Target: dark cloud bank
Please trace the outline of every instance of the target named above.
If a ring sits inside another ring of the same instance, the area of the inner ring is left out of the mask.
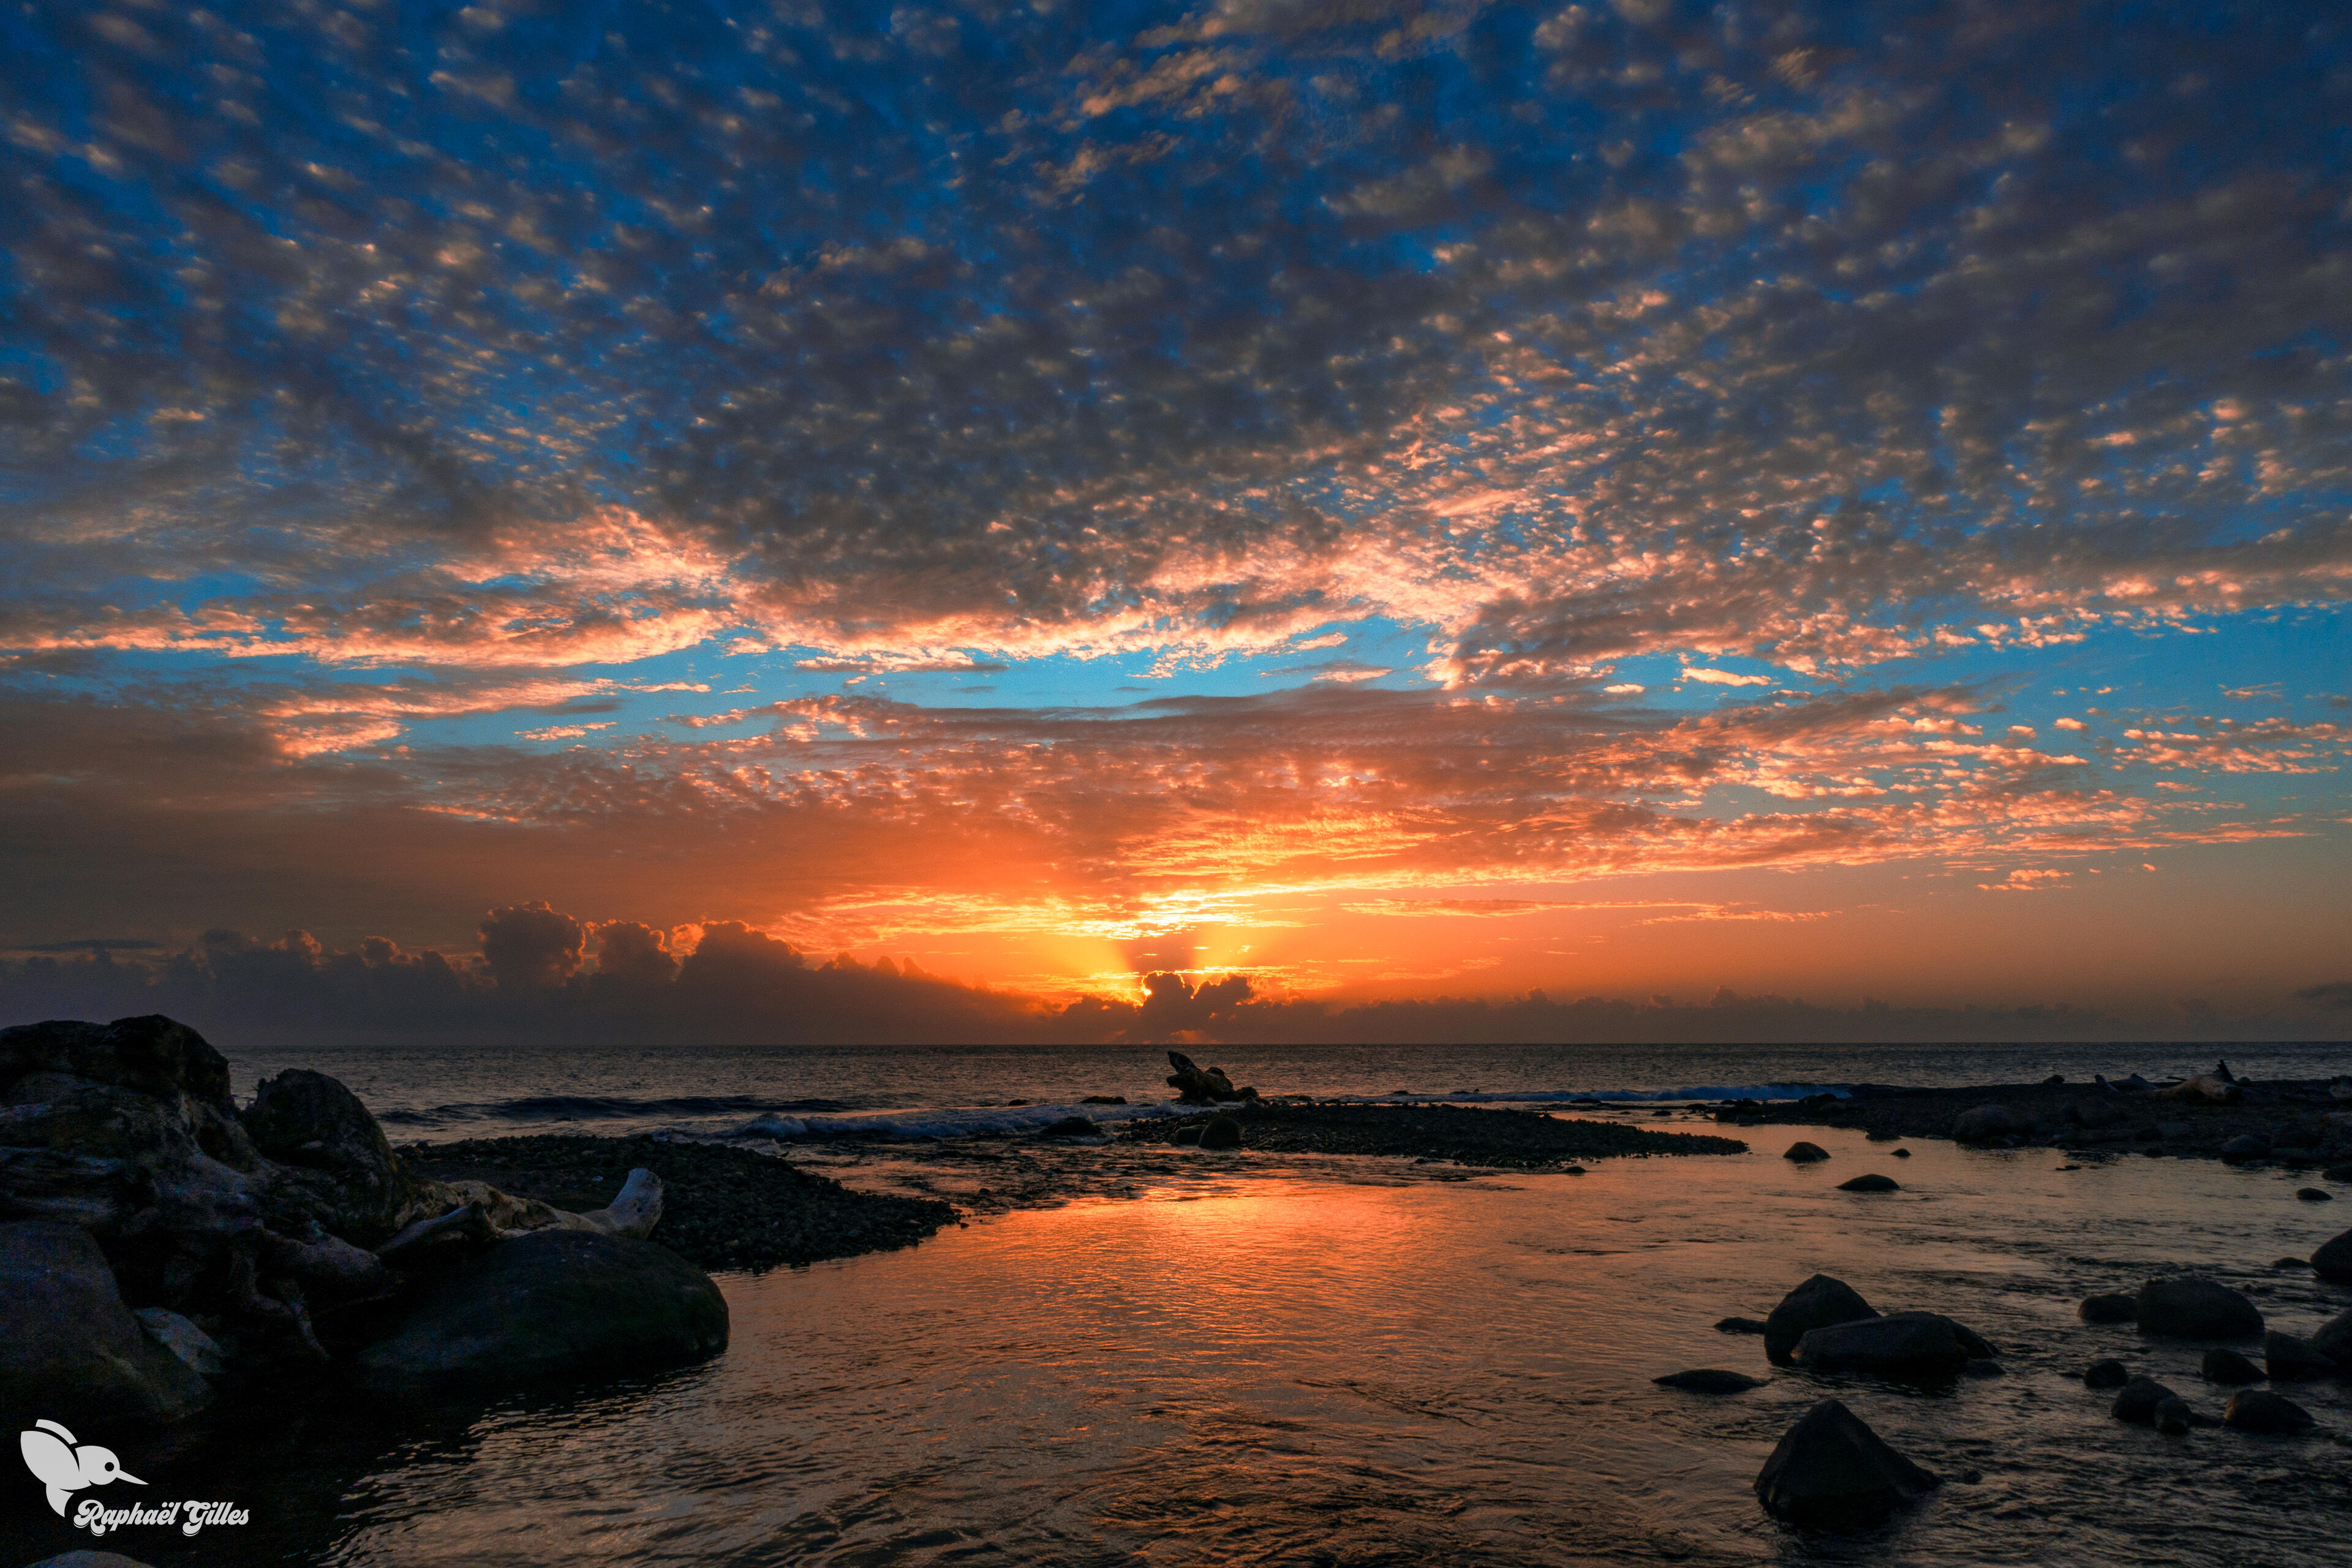
[[[0,1025],[60,1016],[107,1018],[161,1010],[226,1037],[277,1039],[717,1044],[1217,1042],[1227,1043],[1726,1043],[2323,1037],[2347,1033],[2352,982],[2311,986],[2272,1018],[2227,1018],[2194,1000],[2175,1004],[2167,1021],[2127,1020],[2067,1006],[1922,1008],[1867,1001],[1852,1010],[1722,990],[1702,1004],[1586,997],[1557,1002],[1540,991],[1498,1000],[1442,997],[1353,1005],[1260,998],[1244,974],[1195,981],[1170,972],[1144,977],[1145,1001],[1090,996],[1061,1004],[959,984],[889,960],[819,959],[736,921],[710,921],[688,942],[633,921],[583,921],[537,900],[485,915],[478,956],[407,951],[376,937],[350,951],[328,950],[304,931],[264,942],[222,929],[179,953],[117,958],[142,944],[91,938],[79,957],[37,952],[0,963]]]

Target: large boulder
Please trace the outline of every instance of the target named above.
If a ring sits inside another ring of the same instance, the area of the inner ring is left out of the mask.
[[[42,1417],[111,1429],[167,1424],[193,1415],[211,1400],[207,1381],[171,1352],[153,1342],[125,1303],[103,1253],[86,1229],[47,1220],[0,1224],[0,1417],[14,1418],[21,1428]]]
[[[2137,1296],[2137,1322],[2141,1333],[2195,1339],[2231,1339],[2261,1335],[2264,1326],[2261,1313],[2243,1294],[2200,1277],[2184,1276],[2147,1280]]]
[[[1794,1358],[1802,1366],[1823,1372],[1856,1372],[1887,1377],[1927,1377],[1956,1374],[1971,1360],[1993,1356],[1993,1348],[1983,1339],[1951,1319],[1929,1312],[1909,1311],[1837,1324],[1807,1331],[1795,1348]]]
[[[2133,1321],[2137,1314],[2137,1299],[2133,1295],[2122,1293],[2107,1293],[2086,1298],[2078,1307],[2078,1315],[2084,1323],[2107,1324]]]
[[[2316,1425],[2309,1413],[2298,1405],[2282,1395],[2268,1391],[2249,1389],[2233,1395],[2224,1409],[2222,1424],[2230,1428],[2251,1433],[2282,1435],[2300,1435]]]
[[[1753,1483],[1760,1502],[1772,1515],[1800,1525],[1831,1529],[1868,1528],[1940,1485],[1938,1478],[1894,1450],[1838,1400],[1831,1399],[1815,1405],[1785,1434]]]
[[[1830,1276],[1816,1274],[1791,1290],[1772,1310],[1765,1321],[1765,1349],[1769,1359],[1777,1364],[1792,1364],[1796,1347],[1809,1331],[1879,1316],[1853,1289]]]
[[[1950,1135],[1957,1141],[1964,1142],[1987,1142],[2028,1131],[2028,1123],[2007,1107],[1997,1104],[1987,1104],[1963,1111],[1955,1120]]]
[[[419,1193],[371,1113],[352,1091],[333,1077],[298,1068],[260,1081],[254,1100],[244,1114],[243,1124],[259,1152],[286,1168],[272,1187],[278,1206],[313,1220],[326,1231],[363,1246],[389,1239],[412,1215]]]
[[[2315,1273],[2318,1278],[2338,1284],[2352,1284],[2352,1230],[2347,1230],[2321,1246],[2311,1255],[2310,1263]]]
[[[352,1373],[362,1386],[389,1394],[433,1385],[514,1385],[541,1379],[678,1364],[716,1353],[729,1342],[729,1309],[716,1284],[691,1263],[656,1244],[589,1231],[551,1228],[507,1241],[428,1282],[390,1331],[358,1356]]]
[[[1810,1163],[1827,1160],[1831,1157],[1827,1151],[1809,1141],[1800,1141],[1793,1143],[1784,1152],[1783,1158],[1788,1161],[1800,1163]]]
[[[0,1100],[16,1108],[63,1101],[93,1086],[126,1090],[158,1102],[159,1113],[193,1138],[205,1152],[238,1169],[249,1168],[253,1151],[237,1121],[226,1060],[194,1030],[158,1014],[104,1023],[56,1020],[0,1029]]]
[[[2327,1357],[2345,1372],[2352,1373],[2352,1310],[2347,1310],[2326,1323],[2311,1337],[2312,1347]]]

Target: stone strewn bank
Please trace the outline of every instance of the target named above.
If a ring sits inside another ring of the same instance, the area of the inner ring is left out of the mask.
[[[160,1016],[99,1024],[58,1021],[0,1030],[0,1420],[86,1420],[110,1430],[172,1424],[205,1407],[221,1388],[350,1383],[382,1392],[669,1365],[714,1353],[728,1342],[727,1302],[699,1265],[740,1262],[743,1237],[776,1257],[832,1256],[915,1240],[952,1216],[946,1205],[864,1198],[748,1153],[573,1139],[502,1141],[558,1145],[525,1159],[506,1146],[483,1146],[432,1169],[395,1154],[367,1110],[336,1079],[297,1068],[263,1081],[249,1106],[232,1100],[226,1061],[194,1031]],[[647,1239],[665,1228],[664,1171],[683,1183],[682,1252]],[[805,1224],[761,1211],[770,1201],[804,1213]],[[512,1172],[526,1179],[512,1192],[491,1179]]]
[[[1217,1147],[1217,1123],[1229,1121],[1239,1133],[1238,1146],[1272,1152],[1425,1157],[1495,1168],[1541,1168],[1606,1156],[1741,1153],[1748,1147],[1738,1140],[1706,1135],[1660,1132],[1617,1123],[1559,1118],[1538,1112],[1438,1105],[1402,1106],[1351,1102],[1315,1103],[1256,1100],[1204,1115],[1133,1123],[1122,1136],[1129,1142],[1154,1143],[1202,1142]]]

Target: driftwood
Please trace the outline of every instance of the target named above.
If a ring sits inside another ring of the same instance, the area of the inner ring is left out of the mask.
[[[2211,1074],[2201,1074],[2190,1078],[2179,1084],[2156,1091],[2158,1098],[2220,1105],[2236,1104],[2242,1097],[2242,1091],[2237,1083]]]
[[[264,1230],[261,1258],[268,1275],[289,1279],[305,1288],[307,1293],[343,1303],[374,1299],[390,1293],[396,1284],[380,1256],[327,1234],[309,1242],[295,1240]]]
[[[446,1213],[412,1224],[374,1252],[376,1259],[409,1268],[424,1256],[451,1246],[475,1246],[551,1228],[590,1231],[640,1239],[648,1238],[663,1214],[663,1187],[657,1176],[648,1169],[633,1169],[612,1205],[584,1214],[558,1209],[538,1200],[512,1196],[479,1181],[437,1184],[441,1195],[455,1201]]]
[[[406,1267],[426,1256],[452,1247],[469,1247],[496,1240],[496,1234],[480,1203],[467,1203],[436,1217],[421,1219],[409,1226],[375,1251],[378,1258],[386,1263]]]

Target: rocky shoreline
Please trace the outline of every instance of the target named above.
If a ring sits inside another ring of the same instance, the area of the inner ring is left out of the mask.
[[[1183,1117],[1130,1123],[1119,1136],[1126,1143],[1218,1146],[1219,1122],[1232,1128],[1234,1141],[1227,1146],[1291,1153],[1402,1156],[1504,1169],[1560,1168],[1580,1160],[1628,1156],[1747,1153],[1748,1144],[1734,1139],[1703,1134],[1663,1132],[1613,1122],[1562,1118],[1535,1111],[1440,1105],[1396,1105],[1368,1102],[1310,1102],[1260,1100]]]
[[[1845,1097],[1823,1095],[1790,1101],[1735,1101],[1716,1107],[1717,1121],[1738,1125],[1826,1125],[1861,1130],[1872,1140],[1944,1139],[1987,1147],[2047,1146],[2086,1152],[2137,1153],[2276,1164],[2291,1168],[2333,1168],[2352,1164],[2352,1102],[2343,1079],[2254,1082],[2231,1076],[2224,1063],[2216,1072],[2168,1085],[2140,1081],[2070,1083],[2059,1078],[2034,1083],[1926,1089],[1857,1084]]]

